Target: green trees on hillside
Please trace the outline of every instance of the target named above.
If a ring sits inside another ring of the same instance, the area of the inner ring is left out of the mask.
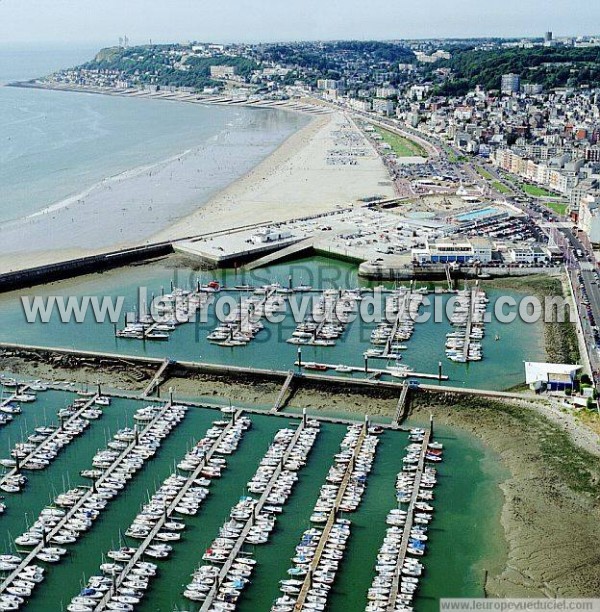
[[[430,70],[442,67],[450,68],[453,76],[438,87],[437,92],[443,95],[462,95],[479,84],[487,89],[499,89],[501,74],[512,73],[521,74],[522,82],[539,83],[547,89],[566,86],[571,87],[586,85],[593,87],[600,86],[600,48],[593,47],[585,48],[557,47],[536,47],[528,49],[518,48],[492,50],[488,51],[471,49],[456,50],[450,60],[436,63]]]
[[[220,56],[209,58],[198,56],[189,56],[182,62],[182,52],[181,48],[160,45],[125,48],[116,48],[104,49],[90,62],[84,64],[81,68],[93,70],[112,70],[121,72],[124,77],[134,78],[143,83],[151,83],[163,86],[183,86],[201,89],[206,86],[214,85],[215,81],[210,76],[210,66],[217,65],[235,66],[237,74],[247,77],[258,65],[252,60],[240,57]]]

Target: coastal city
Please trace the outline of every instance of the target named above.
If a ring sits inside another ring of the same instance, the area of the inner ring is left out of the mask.
[[[594,545],[600,532],[600,37],[585,31],[600,12],[588,7],[513,7],[521,18],[492,17],[470,0],[474,24],[459,26],[450,7],[437,3],[421,35],[422,9],[375,1],[384,12],[346,0],[344,20],[331,7],[311,6],[319,27],[294,7],[250,10],[238,0],[210,15],[179,0],[148,6],[144,19],[130,8],[68,1],[55,12],[0,2],[0,111],[0,176],[4,187],[0,271],[0,610],[55,611],[427,612],[517,605],[597,610],[600,600],[600,565]],[[101,12],[122,16],[107,25]],[[357,35],[346,16],[365,28]],[[44,35],[61,43],[44,47]]]

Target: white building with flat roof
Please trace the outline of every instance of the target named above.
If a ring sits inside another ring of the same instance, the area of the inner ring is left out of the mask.
[[[514,93],[518,93],[520,90],[520,75],[512,73],[502,75],[501,82],[501,89],[502,93],[510,94]]]
[[[488,238],[481,237],[479,238],[449,238],[428,242],[425,248],[416,249],[412,249],[412,258],[420,263],[473,263],[478,262],[483,264],[488,263],[492,260],[492,243]]]
[[[579,209],[578,226],[585,232],[592,243],[600,243],[600,198],[590,194],[583,197],[580,202]]]
[[[372,105],[373,111],[377,113],[382,115],[389,116],[394,113],[395,105],[393,100],[389,99],[384,99],[374,98]]]
[[[535,387],[543,386],[550,390],[562,390],[573,387],[577,373],[581,369],[581,365],[560,364],[536,362],[524,362],[526,384]]]
[[[211,78],[230,78],[236,75],[236,70],[235,66],[219,65],[211,65],[210,68],[210,72]]]
[[[255,244],[260,244],[272,242],[275,242],[292,238],[291,232],[287,230],[283,230],[275,228],[264,228],[259,230],[251,236],[251,241]]]

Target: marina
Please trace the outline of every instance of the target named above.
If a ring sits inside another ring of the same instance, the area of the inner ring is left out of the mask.
[[[327,347],[333,347],[344,332],[349,320],[350,314],[355,310],[357,301],[362,299],[360,290],[339,290],[331,289],[323,291],[316,303],[314,303],[312,313],[307,316],[303,322],[299,323],[287,342],[291,344]]]
[[[15,609],[19,608],[32,593],[33,589],[43,578],[44,570],[30,563],[37,559],[51,563],[60,562],[60,557],[68,551],[59,546],[60,553],[55,552],[56,547],[47,544],[74,544],[80,535],[92,527],[92,523],[106,506],[109,500],[116,496],[135,472],[141,468],[144,462],[155,454],[161,439],[167,436],[175,425],[183,419],[186,408],[167,404],[163,407],[151,406],[139,410],[136,414],[139,421],[146,424],[140,432],[135,428],[116,432],[113,440],[115,444],[95,455],[92,464],[98,470],[91,474],[92,486],[71,489],[57,496],[52,505],[43,509],[35,523],[24,533],[15,539],[15,545],[33,547],[23,559],[16,558],[17,562],[0,584],[0,602]],[[14,587],[15,583],[24,579],[29,585]],[[24,577],[30,575],[33,566],[33,584]]]
[[[297,358],[297,346],[287,343],[297,326],[289,304],[304,297],[317,297],[328,287],[337,286],[354,288],[363,287],[357,308],[371,299],[376,285],[358,281],[355,266],[322,258],[312,258],[246,273],[222,270],[204,276],[203,286],[215,279],[221,290],[211,297],[226,296],[233,303],[256,288],[277,283],[287,290],[292,275],[292,289],[311,287],[311,291],[278,294],[289,302],[286,311],[277,312],[277,316],[284,316],[282,323],[272,323],[265,317],[261,321],[264,327],[252,341],[242,346],[222,347],[208,341],[207,337],[220,324],[210,303],[193,322],[176,326],[166,341],[150,341],[115,338],[113,326],[108,322],[97,324],[88,316],[81,324],[63,324],[54,315],[45,327],[44,338],[40,337],[36,327],[25,323],[20,303],[14,294],[0,295],[0,341],[11,342],[15,339],[5,330],[16,329],[23,344],[72,348],[75,340],[80,350],[143,356],[163,361],[166,357],[174,360],[289,371]],[[444,372],[452,386],[500,390],[512,387],[523,380],[522,361],[544,361],[544,352],[539,340],[539,325],[529,325],[517,319],[508,327],[493,320],[485,325],[485,336],[481,342],[485,360],[463,363],[448,360],[445,351],[445,334],[457,331],[445,317],[437,324],[431,314],[429,318],[416,325],[409,341],[397,343],[408,347],[397,352],[402,357],[398,365],[411,367],[415,372],[437,374],[439,361],[445,362]],[[140,266],[57,284],[53,291],[85,295],[127,296],[123,310],[140,313],[136,298],[140,286],[147,287],[147,296],[161,296],[161,286],[168,291],[172,281],[174,287],[195,290],[199,273],[186,269],[174,269],[166,262]],[[377,323],[363,323],[360,316],[345,327],[344,333],[335,346],[300,345],[303,361],[354,367],[364,371],[364,353],[372,349],[382,350],[385,345],[370,345],[370,337]],[[439,299],[442,309],[455,294],[446,292],[436,294],[436,286],[414,285],[413,292],[426,288],[429,293],[422,296],[432,303]],[[382,309],[395,288],[393,282],[382,287]],[[486,287],[485,291],[491,308],[502,292]],[[396,365],[396,359],[381,359],[380,369]],[[418,312],[427,315],[432,309],[423,304]],[[518,303],[521,294],[508,292]],[[352,378],[363,377],[361,372],[353,371]],[[326,263],[327,274],[318,271]],[[347,377],[349,372],[339,372],[340,377]],[[514,358],[506,359],[509,349]],[[497,334],[502,341],[493,341]]]
[[[368,423],[361,425],[350,426],[342,443],[334,465],[330,468],[327,478],[328,484],[323,485],[310,521],[317,526],[304,532],[302,541],[296,549],[295,566],[287,571],[291,577],[300,576],[302,579],[298,589],[295,582],[283,581],[281,589],[284,595],[276,601],[271,611],[312,609],[317,603],[319,609],[324,609],[327,599],[327,595],[334,581],[350,531],[350,521],[338,517],[339,511],[351,511],[358,507],[364,487],[364,481],[374,454],[374,445],[370,453],[370,458],[366,459],[361,456],[368,429]],[[318,525],[324,524],[321,530]]]
[[[370,5],[344,7],[375,34],[367,40],[327,39],[325,29],[351,32],[332,6],[320,11],[321,41],[304,38],[316,16],[243,10],[219,20],[232,6],[182,21],[171,6],[160,2],[143,16],[148,32],[142,45],[135,13],[121,15],[118,44],[109,7],[102,14],[1,8],[12,27],[0,61],[0,98],[5,136],[0,168],[5,197],[0,288],[0,612],[439,612],[448,601],[596,598],[600,592],[600,563],[589,544],[599,538],[599,336],[600,228],[593,216],[600,201],[596,72],[587,69],[599,58],[600,40],[562,19],[562,29],[513,38],[466,38],[441,9],[426,26],[457,30],[452,38],[379,38],[383,30]],[[200,42],[197,30],[209,18],[231,33],[227,41]],[[88,30],[111,46],[79,48],[71,37]],[[258,35],[256,42],[235,42],[235,26]],[[258,41],[286,29],[297,32],[289,41]],[[390,6],[388,30],[404,10]],[[30,41],[37,31],[48,43]]]
[[[213,285],[202,286],[198,280],[193,291],[175,287],[171,281],[170,292],[165,294],[162,288],[160,297],[156,303],[153,295],[149,304],[141,303],[141,313],[135,313],[136,317],[134,321],[128,321],[126,315],[124,328],[115,331],[116,338],[143,340],[168,340],[170,332],[174,331],[176,326],[193,321],[200,310],[207,307],[211,300],[211,296],[215,289]]]
[[[240,296],[239,303],[215,329],[207,336],[207,340],[223,347],[245,346],[265,327],[260,320],[266,315],[271,315],[285,308],[285,301],[283,297],[276,294],[277,287],[265,287],[260,289],[255,289],[253,295],[245,297]]]
[[[434,498],[431,489],[435,483],[435,469],[425,466],[425,460],[441,461],[441,444],[432,442],[432,426],[427,430],[417,428],[411,430],[409,438],[414,442],[407,447],[408,453],[403,460],[404,465],[396,483],[398,507],[390,512],[386,521],[391,527],[386,530],[386,538],[378,556],[377,575],[368,596],[370,602],[366,609],[370,612],[384,610],[391,612],[398,610],[412,610],[414,597],[424,568],[419,559],[424,555],[428,538],[427,531],[433,509],[429,502]]]
[[[59,426],[47,426],[36,428],[35,433],[30,435],[27,442],[19,442],[10,450],[11,458],[0,460],[0,464],[11,469],[0,478],[0,489],[5,492],[18,493],[27,481],[27,477],[21,474],[21,470],[40,470],[46,468],[56,457],[61,449],[68,444],[77,436],[81,435],[89,425],[90,420],[94,420],[102,416],[102,411],[98,409],[97,404],[109,405],[110,400],[95,393],[91,399],[76,399],[71,406],[58,412]]]
[[[402,343],[408,341],[413,335],[416,316],[423,299],[423,292],[417,293],[403,287],[393,292],[391,296],[386,297],[385,309],[387,322],[379,325],[371,334],[371,345],[383,345],[383,349],[380,353],[377,349],[369,349],[363,355],[383,359],[394,359],[398,360],[402,358],[402,353],[407,347]]]
[[[63,600],[64,609],[76,611],[118,609],[147,609],[145,593],[161,592],[165,587],[163,574],[173,558],[192,543],[189,538],[195,538],[194,524],[201,524],[206,521],[206,511],[201,511],[206,503],[218,503],[221,480],[217,475],[223,468],[219,457],[234,461],[239,454],[231,447],[232,455],[224,455],[221,444],[233,427],[248,421],[240,409],[224,409],[214,422],[216,411],[207,410],[213,416],[205,435],[199,432],[197,441],[182,452],[175,452],[176,464],[165,465],[166,471],[153,495],[144,495],[145,501],[127,525],[118,529],[119,536],[112,539],[112,546],[101,546],[102,560],[96,564],[96,571],[88,564],[88,576],[77,591],[70,590],[71,600]],[[210,560],[203,562],[219,569],[219,590],[214,590],[214,601],[222,603],[239,589],[241,582],[247,584],[237,605],[241,611],[247,609],[246,597],[253,601],[256,596],[252,582],[264,580],[260,549],[281,546],[280,540],[290,529],[287,506],[297,507],[300,501],[303,508],[308,501],[303,497],[297,500],[295,491],[314,469],[311,450],[313,444],[320,457],[320,437],[314,417],[302,416],[297,421],[300,427],[286,425],[283,431],[277,424],[279,418],[249,414],[253,424],[273,422],[270,447],[256,450],[262,454],[256,457],[253,470],[245,480],[248,492],[240,497],[239,492],[232,498],[228,513],[235,507],[243,514],[236,515],[240,521],[248,503],[252,510],[247,519],[241,519],[240,532],[231,532],[234,548],[228,550],[221,563]],[[20,556],[17,548],[15,556],[21,560],[16,568],[6,575],[1,586],[5,604],[13,606],[19,597],[26,600],[26,604],[19,604],[17,609],[37,609],[38,592],[43,593],[47,584],[51,591],[56,572],[60,574],[65,560],[68,566],[76,560],[79,537],[73,527],[75,523],[86,540],[102,527],[114,504],[119,505],[121,495],[127,496],[130,488],[135,486],[135,476],[128,482],[120,479],[121,468],[136,447],[135,441],[119,440],[130,436],[135,430],[135,425],[129,429],[117,428],[111,442],[124,442],[130,451],[108,465],[105,454],[111,447],[92,456],[91,469],[80,470],[88,482],[93,475],[92,486],[71,488],[55,498],[52,505],[44,505],[34,525],[26,532],[28,536],[36,533],[36,526],[43,517],[46,532],[42,531],[42,539]],[[369,473],[367,466],[372,463],[378,440],[384,430],[374,425],[357,424],[349,428],[345,435],[351,435],[339,450],[343,453],[335,470],[325,474],[327,484],[321,493],[336,485],[329,480],[342,478],[335,498],[323,497],[320,503],[327,507],[334,500],[333,508],[338,505],[337,520],[331,523],[332,537],[343,539],[346,529],[338,520],[360,504],[364,485],[363,480]],[[138,408],[133,415],[133,423],[138,422],[146,425],[139,433],[140,442],[165,413],[167,405],[155,403],[154,421],[143,421],[148,413]],[[314,507],[311,516],[304,515],[315,520],[311,529],[326,530],[328,522],[321,523],[321,508]],[[187,413],[188,428],[195,419],[202,416],[201,409],[195,408]],[[21,591],[22,595],[14,595],[22,582],[32,582],[42,580],[29,590]],[[332,433],[331,426],[339,432],[340,425],[328,425],[325,418],[319,429]],[[332,564],[324,538],[320,556]],[[115,399],[105,410],[108,416],[120,402]],[[210,598],[197,602],[198,608],[213,609],[207,602]],[[206,570],[201,570],[190,568],[191,573],[204,579]],[[249,567],[251,571],[250,584],[241,580]],[[306,589],[307,597],[314,597],[315,584]],[[114,488],[120,481],[123,487],[113,500]],[[235,519],[221,515],[221,526]],[[350,463],[344,463],[350,456],[346,454],[345,448],[352,448]],[[339,567],[340,581],[344,575],[344,561]],[[204,551],[213,548],[214,540],[204,545]],[[229,478],[227,469],[221,473],[224,480]],[[246,435],[255,437],[254,426]],[[294,521],[294,529],[306,529]],[[95,421],[90,433],[102,422]],[[134,525],[138,537],[131,536]],[[304,577],[300,576],[288,578],[295,581]],[[278,599],[274,594],[270,606]],[[105,570],[98,573],[98,564]],[[104,470],[102,475],[92,470]],[[168,444],[176,443],[177,436]],[[396,471],[402,466],[396,462]],[[344,474],[338,470],[344,465]],[[211,476],[209,471],[218,468]],[[183,590],[176,596],[183,597]],[[289,503],[286,497],[292,493]],[[396,436],[406,435],[399,431]],[[216,474],[216,480],[209,486]],[[243,454],[247,457],[248,449]]]
[[[241,420],[241,412],[233,412],[228,424],[218,420],[207,434],[184,458],[178,467],[183,471],[193,470],[187,477],[174,473],[169,476],[134,521],[125,535],[143,539],[138,547],[124,547],[109,552],[107,556],[116,561],[127,562],[123,567],[116,563],[102,564],[101,569],[104,575],[90,580],[87,585],[87,589],[71,600],[71,606],[75,609],[86,608],[99,611],[111,608],[110,603],[139,603],[140,597],[146,589],[152,573],[140,577],[140,569],[145,567],[141,559],[145,555],[151,558],[167,558],[173,546],[167,543],[179,540],[179,532],[185,529],[184,517],[196,514],[199,506],[208,494],[207,486],[211,481],[204,477],[215,452],[233,452],[242,433],[249,425],[249,421]],[[104,593],[98,601],[97,592]],[[102,588],[104,584],[110,588]]]
[[[283,506],[291,493],[293,484],[298,478],[296,471],[302,467],[318,433],[318,422],[307,423],[305,416],[295,432],[290,429],[279,430],[248,487],[251,492],[261,494],[258,499],[248,496],[242,497],[230,512],[230,520],[219,530],[219,536],[203,556],[203,560],[224,564],[220,570],[214,570],[214,566],[202,565],[194,575],[196,581],[187,587],[189,598],[204,600],[201,610],[209,610],[220,607],[220,601],[234,606],[257,562],[241,550],[245,544],[266,544],[279,514],[283,511]]]
[[[464,363],[472,361],[479,361],[483,358],[481,342],[484,336],[484,325],[486,318],[486,306],[489,301],[484,292],[476,285],[471,289],[465,289],[457,294],[457,298],[450,322],[457,331],[446,333],[446,356],[451,361]]]

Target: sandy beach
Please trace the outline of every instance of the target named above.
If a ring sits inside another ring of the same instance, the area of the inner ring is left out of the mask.
[[[359,158],[356,165],[332,165],[327,162],[327,152],[342,146],[339,135],[341,130],[360,134],[354,123],[340,112],[313,119],[310,125],[293,135],[275,152],[249,173],[212,199],[193,214],[154,236],[155,240],[170,239],[264,221],[276,222],[332,210],[341,205],[356,204],[363,198],[375,195],[391,197],[394,193],[388,174],[379,156],[361,135],[369,154]]]
[[[215,175],[217,185],[226,182],[224,177],[238,175],[245,161],[236,159],[234,150],[224,169],[216,160],[213,168],[203,147],[188,150],[153,165],[140,167],[106,179],[86,190],[23,219],[4,224],[0,232],[3,242],[3,253],[0,257],[0,271],[5,272],[113,250],[118,248],[199,234],[260,221],[278,221],[333,209],[342,204],[355,203],[362,198],[375,195],[390,196],[393,190],[381,160],[365,140],[368,154],[359,158],[355,165],[329,164],[327,157],[330,150],[341,147],[339,130],[358,131],[340,112],[324,116],[312,117],[306,126],[295,133],[260,163],[220,191],[207,185],[207,176]],[[191,215],[186,212],[197,208]]]

